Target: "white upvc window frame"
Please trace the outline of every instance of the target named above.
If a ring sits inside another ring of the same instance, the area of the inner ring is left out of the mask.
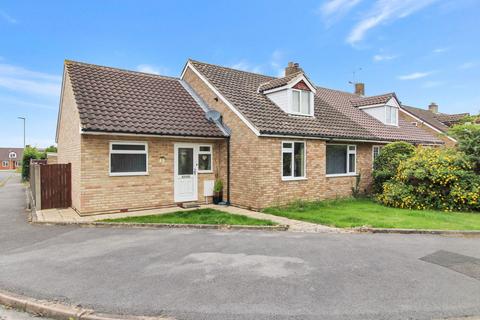
[[[148,169],[149,167],[149,159],[148,146],[148,142],[130,141],[110,141],[109,146],[109,176],[142,176],[149,175]],[[142,172],[112,172],[111,170],[112,154],[146,154],[146,171]],[[117,144],[124,145],[145,145],[145,150],[113,150],[113,145]]]
[[[210,170],[202,170],[198,169],[197,172],[200,173],[212,173],[214,172],[213,165],[214,161],[213,160],[213,145],[211,144],[199,144],[198,146],[197,157],[196,162],[197,160],[197,168],[199,168],[199,157],[203,154],[211,155],[210,156]],[[200,148],[202,147],[209,147],[210,149],[210,151],[201,151]]]
[[[2,167],[9,167],[9,161],[4,160],[3,162],[2,160]]]
[[[307,146],[306,141],[296,140],[284,140],[286,141],[281,141],[281,165],[280,169],[282,181],[291,181],[306,180],[307,178],[307,157],[306,159],[307,153]],[[295,147],[295,143],[302,143],[304,147],[304,158],[303,156],[304,162],[304,167],[303,176],[297,177],[294,176],[295,169],[294,152]],[[291,153],[292,164],[291,169],[291,175],[289,176],[284,176],[283,173],[283,154],[286,153]],[[284,143],[291,143],[293,147],[289,148],[284,148]]]
[[[22,166],[21,165],[21,161],[17,160],[15,162],[16,167]]]
[[[16,159],[17,158],[17,154],[16,153],[12,151],[12,152],[9,153],[9,159]]]
[[[306,116],[314,116],[314,96],[313,92],[306,90],[302,90],[290,88],[288,92],[288,113],[295,115]],[[301,112],[302,102],[302,91],[308,93],[309,105],[309,113],[303,113]],[[299,92],[299,98],[300,96],[299,103],[299,112],[293,110],[293,92]]]
[[[384,123],[387,125],[396,126],[398,126],[398,108],[394,106],[386,105],[384,107],[385,119]],[[395,117],[395,122],[388,122],[388,115],[390,114],[390,119],[392,119],[391,114],[392,116],[392,110],[394,111]],[[389,111],[390,109],[390,112]]]
[[[376,158],[375,153],[375,149],[378,149],[377,156],[380,154],[381,150],[384,146],[382,145],[373,145],[372,148],[372,167],[373,169],[375,158]]]
[[[357,145],[351,144],[334,143],[330,143],[326,145],[338,145],[345,146],[347,147],[346,160],[346,173],[332,174],[326,174],[326,177],[343,177],[358,176],[357,172],[358,168],[357,163]],[[355,172],[350,172],[350,165],[349,158],[350,154],[354,154],[355,158]],[[327,170],[327,156],[325,156],[325,170]],[[350,146],[354,148],[354,150],[350,150]]]

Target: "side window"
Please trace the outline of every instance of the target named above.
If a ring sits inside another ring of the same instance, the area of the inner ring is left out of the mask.
[[[201,173],[207,173],[212,172],[212,146],[210,145],[201,145],[200,147],[199,145],[198,156],[198,172]]]

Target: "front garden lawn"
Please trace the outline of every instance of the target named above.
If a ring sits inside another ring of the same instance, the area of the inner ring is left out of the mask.
[[[313,202],[297,202],[285,207],[274,207],[265,209],[264,212],[269,214],[326,225],[338,227],[342,228],[366,226],[376,228],[428,229],[451,230],[480,230],[480,213],[456,213],[428,210],[411,210],[386,207],[369,199],[339,199],[337,200],[332,200]]]
[[[110,219],[100,220],[104,222],[141,223],[155,223],[178,224],[203,224],[226,225],[242,225],[265,226],[272,226],[277,224],[267,220],[256,219],[241,215],[235,215],[209,208],[205,208],[203,209],[199,209],[188,211],[180,211],[166,214],[119,218],[115,219]]]

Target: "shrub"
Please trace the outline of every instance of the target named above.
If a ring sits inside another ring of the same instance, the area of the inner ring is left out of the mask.
[[[30,171],[29,169],[30,163],[30,159],[41,159],[42,157],[42,153],[38,151],[35,147],[26,146],[23,153],[22,164],[22,179],[25,180],[29,180]]]
[[[386,205],[395,207],[413,209],[433,209],[449,211],[463,211],[480,210],[479,200],[480,196],[480,176],[475,174],[472,169],[472,165],[465,155],[455,149],[418,147],[411,158],[403,161],[398,167],[398,171],[394,179],[385,183],[383,187],[383,193],[377,196],[378,200]]]
[[[397,170],[400,162],[409,158],[413,155],[415,148],[414,146],[408,143],[404,142],[395,142],[389,144],[382,148],[380,153],[377,157],[374,163],[373,180],[373,192],[377,194],[382,192],[384,183],[390,180],[397,174]]]
[[[466,154],[469,161],[471,161],[477,174],[480,174],[480,124],[464,124],[455,126],[449,130],[449,134],[455,138],[458,142],[458,149]]]

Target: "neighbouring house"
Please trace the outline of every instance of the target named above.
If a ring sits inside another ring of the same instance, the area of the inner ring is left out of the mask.
[[[21,167],[22,160],[23,156],[23,148],[7,148],[9,147],[1,148],[0,146],[0,170],[16,170],[16,168]]]
[[[182,203],[211,201],[213,181],[217,178],[224,182],[224,200],[233,205],[257,210],[269,206],[283,204],[296,200],[318,200],[350,195],[358,175],[362,191],[370,187],[373,160],[383,145],[393,141],[404,141],[425,145],[444,145],[443,140],[401,116],[401,104],[394,93],[365,97],[363,84],[356,84],[355,94],[316,86],[298,64],[290,63],[285,70],[285,76],[279,78],[188,60],[179,78],[155,75],[71,61],[65,61],[56,140],[58,144],[57,162],[72,164],[72,207],[82,215],[163,207]]]
[[[456,144],[456,140],[448,135],[449,128],[458,123],[463,118],[470,115],[469,113],[450,114],[440,113],[438,105],[433,102],[428,107],[428,109],[424,109],[403,105],[401,107],[400,117],[425,130],[438,137],[444,141],[447,146],[452,146]]]

